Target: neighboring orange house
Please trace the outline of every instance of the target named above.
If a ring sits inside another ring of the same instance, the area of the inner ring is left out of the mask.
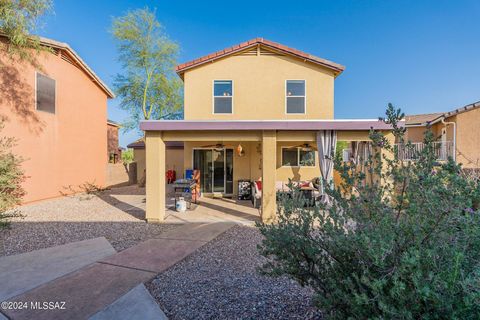
[[[480,132],[479,128],[480,118],[480,101],[479,101],[451,111],[443,113],[438,113],[409,115],[405,117],[407,130],[406,135],[406,140],[412,142],[418,151],[423,148],[424,134],[428,127],[432,132],[436,141],[435,144],[435,150],[437,154],[437,159],[441,161],[445,160],[451,156],[457,163],[461,163],[464,168],[475,169],[480,167]],[[407,153],[404,157],[409,158]]]
[[[92,183],[101,187],[106,183],[107,143],[105,137],[107,130],[107,99],[115,97],[113,93],[68,44],[62,43],[41,37],[41,44],[51,50],[38,53],[37,57],[38,67],[31,63],[11,61],[4,51],[0,51],[1,70],[0,75],[0,116],[5,118],[5,128],[0,135],[15,137],[17,142],[14,152],[26,159],[22,165],[27,178],[23,185],[27,193],[23,201],[29,202],[56,197],[85,183]]]
[[[121,159],[121,153],[122,151],[119,145],[118,130],[119,132],[120,125],[114,121],[111,120],[107,120],[107,155],[109,163],[118,163]]]

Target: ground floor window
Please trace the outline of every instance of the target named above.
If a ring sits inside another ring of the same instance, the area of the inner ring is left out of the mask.
[[[310,148],[292,147],[288,147],[286,148],[282,148],[282,166],[288,166],[295,167],[299,166],[304,167],[311,167],[315,166],[315,150]]]

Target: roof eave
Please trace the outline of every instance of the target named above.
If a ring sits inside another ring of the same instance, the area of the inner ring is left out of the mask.
[[[183,74],[187,71],[215,61],[249,49],[258,46],[264,46],[272,50],[280,52],[297,58],[305,62],[309,62],[323,67],[332,70],[335,76],[336,77],[344,71],[346,67],[340,64],[321,58],[314,57],[310,55],[309,56],[301,55],[290,50],[284,49],[282,45],[273,45],[273,42],[259,38],[262,40],[252,40],[247,42],[248,44],[243,46],[241,44],[207,55],[205,60],[203,57],[187,62],[176,67],[176,72],[183,80]]]
[[[81,58],[68,44],[50,39],[42,37],[38,37],[40,44],[46,46],[62,50],[66,50],[72,57],[82,68],[85,71],[90,75],[92,81],[95,83],[107,94],[108,98],[113,99],[115,98],[115,94],[113,92],[96,74]]]

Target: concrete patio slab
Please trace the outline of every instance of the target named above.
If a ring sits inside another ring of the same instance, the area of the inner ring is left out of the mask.
[[[113,319],[118,320],[166,320],[167,318],[154,299],[150,294],[143,284],[140,284],[118,299],[110,305],[89,318],[91,320],[109,320]]]
[[[68,275],[50,282],[13,299],[10,301],[65,302],[65,310],[34,310],[30,308],[19,310],[7,310],[4,314],[13,319],[34,319],[38,320],[65,319],[87,319],[94,314],[111,304],[140,283],[144,282],[152,278],[156,274],[148,272],[120,267],[104,264],[95,263]]]
[[[244,225],[254,225],[255,221],[260,221],[260,214],[259,209],[254,208],[250,200],[240,200],[224,198],[214,198],[202,197],[197,205],[193,204],[190,209],[185,212],[175,212],[174,197],[167,196],[166,203],[167,209],[165,213],[165,223],[204,223],[227,222],[232,222]]]
[[[160,238],[165,239],[186,240],[199,241],[203,241],[207,242],[212,240],[235,225],[235,223],[227,222],[220,222],[218,223],[194,223],[186,224],[183,226],[170,231],[168,231],[160,235]]]
[[[109,256],[117,252],[104,237],[69,243],[63,245],[12,256],[0,257],[0,284],[0,301],[5,301],[13,297],[28,291],[43,284],[72,272],[105,257]]]

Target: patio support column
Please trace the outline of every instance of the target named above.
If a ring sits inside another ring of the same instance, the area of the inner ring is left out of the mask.
[[[147,222],[160,222],[164,220],[165,212],[165,201],[166,197],[165,192],[165,185],[166,181],[165,170],[165,154],[166,150],[161,131],[146,131],[145,141],[146,151],[146,218]]]
[[[262,136],[262,191],[261,214],[261,218],[263,222],[270,223],[274,221],[276,214],[276,190],[275,186],[276,176],[276,131],[268,130],[270,131],[263,131]]]

